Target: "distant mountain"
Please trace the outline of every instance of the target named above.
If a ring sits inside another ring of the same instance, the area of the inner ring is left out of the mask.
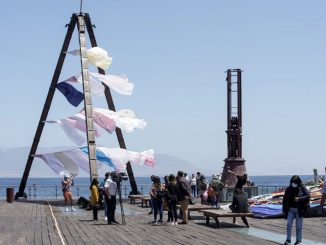
[[[132,165],[134,176],[140,177],[154,175],[164,176],[172,173],[176,174],[180,169],[190,175],[199,171],[208,175],[215,173],[216,171],[201,168],[177,157],[164,154],[155,154],[156,165],[153,167]],[[26,162],[31,147],[20,147],[18,148],[7,149],[1,148],[0,151],[0,178],[7,177],[21,177],[25,168]],[[30,173],[30,177],[59,177],[41,160],[35,157]],[[37,152],[42,153],[59,151],[69,149],[69,147],[40,147]],[[107,167],[104,167],[99,170],[99,175],[104,177],[104,173],[111,170]],[[87,173],[81,172],[80,177],[88,177]]]

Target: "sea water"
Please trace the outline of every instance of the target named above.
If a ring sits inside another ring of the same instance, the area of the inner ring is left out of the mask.
[[[62,178],[29,178],[26,185],[25,191],[26,195],[30,198],[38,199],[51,198],[62,198],[61,184]],[[250,176],[250,181],[255,183],[256,186],[275,187],[274,190],[279,187],[284,187],[288,186],[290,181],[291,175],[278,175],[274,176]],[[90,184],[90,178],[75,178],[74,180],[73,193],[75,197],[83,196],[87,198],[90,194],[89,188]],[[0,178],[0,199],[6,199],[6,190],[9,186],[14,188],[14,193],[18,192],[19,186],[22,178]],[[139,191],[144,194],[148,194],[150,189],[151,183],[150,177],[134,177]],[[122,182],[121,191],[123,198],[127,198],[128,195],[131,190],[129,180]],[[300,177],[303,182],[310,181],[313,179],[313,175],[301,175]],[[207,179],[209,182],[210,178],[208,175]],[[100,179],[100,183],[101,181],[104,179]],[[163,181],[163,178],[160,179]]]

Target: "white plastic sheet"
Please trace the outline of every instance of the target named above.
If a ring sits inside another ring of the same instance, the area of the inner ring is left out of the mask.
[[[86,55],[89,62],[90,63],[104,70],[108,69],[112,62],[112,57],[109,57],[107,51],[99,47],[94,47],[86,50]],[[75,50],[68,51],[67,53],[74,56],[80,56],[80,51],[79,49],[75,49]]]

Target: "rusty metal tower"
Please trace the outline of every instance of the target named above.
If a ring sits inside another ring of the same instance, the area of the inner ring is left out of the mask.
[[[235,176],[231,174],[228,174],[228,169],[240,175],[246,172],[245,160],[242,156],[242,104],[241,69],[228,69],[226,81],[227,81],[227,132],[227,157],[224,161],[225,163],[222,175],[222,182],[230,186],[234,186],[237,180]]]
[[[66,25],[67,31],[65,38],[53,76],[45,103],[42,112],[34,138],[27,161],[20,185],[19,190],[16,194],[15,198],[24,197],[24,192],[34,158],[43,130],[48,113],[52,103],[53,98],[63,65],[72,35],[75,28],[77,25],[80,50],[81,71],[83,83],[84,99],[85,119],[87,134],[87,142],[89,158],[90,174],[90,180],[98,177],[96,158],[96,148],[93,123],[92,106],[91,94],[89,80],[88,61],[86,55],[86,30],[87,30],[92,47],[97,47],[97,43],[95,37],[93,29],[94,25],[92,24],[88,13],[84,13],[80,12],[79,14],[73,14],[70,20],[70,23]],[[127,162],[127,171],[131,186],[132,191],[135,195],[138,193],[136,181],[135,180],[130,162]],[[113,111],[116,111],[110,89],[106,84],[102,83],[105,88],[105,95],[107,102],[108,108]],[[115,129],[120,148],[126,149],[126,147],[120,127]],[[104,75],[106,72],[98,67],[98,72]]]

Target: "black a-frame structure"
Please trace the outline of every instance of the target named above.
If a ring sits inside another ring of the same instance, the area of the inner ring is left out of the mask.
[[[98,177],[96,161],[96,147],[93,126],[92,104],[89,80],[88,61],[86,55],[86,32],[87,30],[92,47],[96,47],[97,45],[90,17],[88,13],[81,13],[77,14],[73,14],[69,24],[67,24],[68,29],[65,38],[60,54],[54,73],[43,109],[29,154],[28,158],[18,191],[15,196],[16,200],[19,197],[24,197],[24,192],[31,168],[34,158],[42,133],[53,98],[63,65],[73,32],[77,24],[80,48],[81,69],[83,84],[84,96],[85,118],[87,133],[87,138],[89,158],[90,174],[90,179],[96,178]],[[130,163],[129,161],[127,164],[127,171],[131,185],[132,193],[137,194],[138,192],[136,183]],[[103,83],[108,107],[111,111],[116,111],[109,87]],[[115,129],[120,148],[126,149],[126,147],[120,127]],[[98,72],[101,74],[105,74],[104,70],[98,68]]]

